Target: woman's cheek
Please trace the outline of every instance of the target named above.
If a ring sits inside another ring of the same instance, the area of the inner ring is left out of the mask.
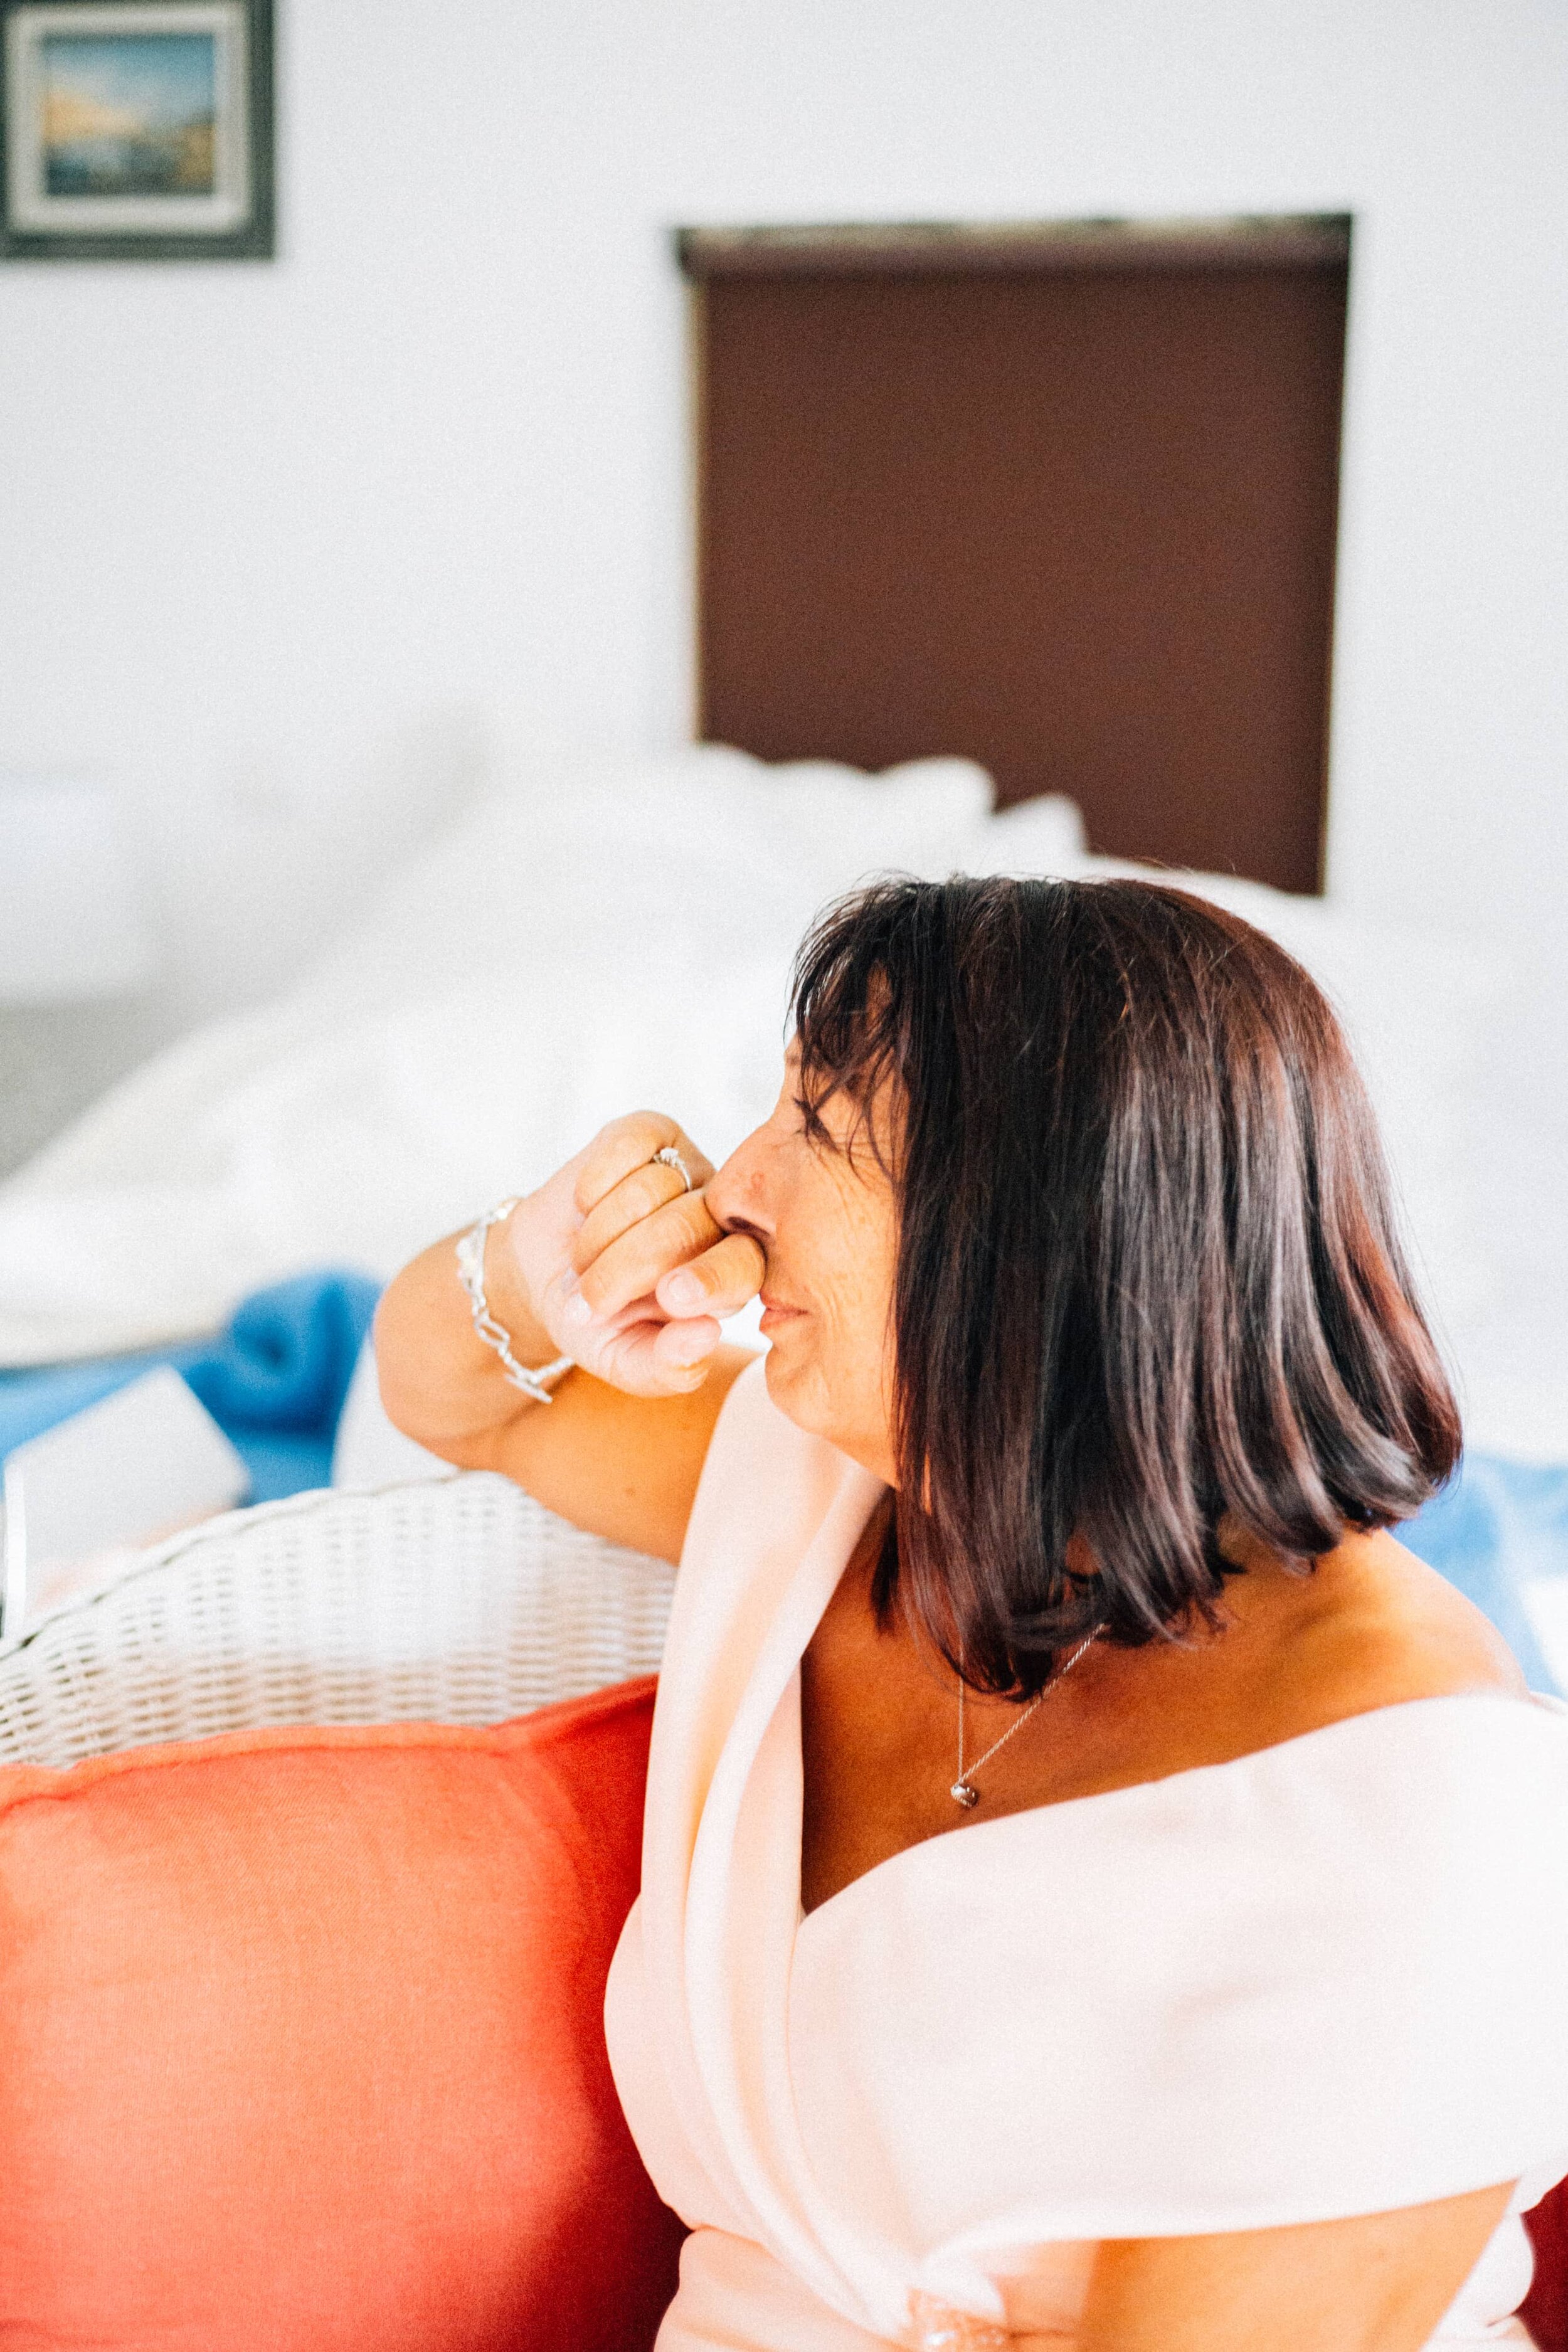
[[[866,1266],[845,1269],[824,1315],[824,1366],[847,1398],[852,1395],[864,1402],[881,1399],[890,1373],[891,1333],[887,1295]]]

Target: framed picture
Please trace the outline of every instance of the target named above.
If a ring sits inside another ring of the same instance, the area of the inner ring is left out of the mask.
[[[0,254],[12,258],[154,259],[270,257],[274,248],[271,0],[0,0]]]

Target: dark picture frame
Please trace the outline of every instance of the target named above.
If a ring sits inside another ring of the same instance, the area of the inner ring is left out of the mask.
[[[14,260],[208,260],[270,258],[275,251],[273,0],[0,0],[0,258]]]

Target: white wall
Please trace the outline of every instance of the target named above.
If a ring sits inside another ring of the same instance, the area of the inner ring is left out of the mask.
[[[1358,903],[1456,919],[1551,947],[1565,890],[1568,200],[1568,21],[1555,0],[280,0],[281,257],[275,265],[0,268],[0,765],[88,761],[122,774],[143,805],[184,955],[183,1008],[240,1000],[275,980],[342,910],[354,882],[467,790],[486,743],[645,745],[679,739],[689,717],[681,299],[666,237],[672,222],[1348,209],[1356,213],[1331,829],[1332,887]]]

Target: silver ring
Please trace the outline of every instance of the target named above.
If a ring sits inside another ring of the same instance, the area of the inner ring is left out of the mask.
[[[684,1191],[689,1193],[694,1188],[693,1179],[679,1150],[673,1145],[667,1145],[655,1153],[652,1164],[661,1163],[675,1169],[682,1178]]]

